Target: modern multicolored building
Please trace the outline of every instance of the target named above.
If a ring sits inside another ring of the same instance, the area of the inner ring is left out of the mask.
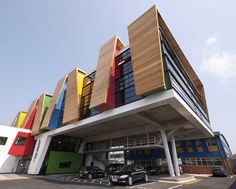
[[[128,26],[129,45],[125,45],[117,35],[113,37],[101,46],[96,69],[89,74],[77,68],[64,76],[57,83],[53,96],[44,94],[33,101],[23,121],[18,124],[14,122],[14,126],[31,130],[30,136],[34,137],[36,142],[29,166],[25,168],[29,174],[73,173],[77,171],[80,165],[88,165],[92,163],[103,168],[108,160],[108,153],[116,151],[123,151],[159,149],[163,149],[170,175],[179,176],[178,156],[181,156],[176,150],[176,141],[215,137],[210,124],[203,85],[157,9],[154,6]],[[16,122],[23,119],[21,113],[16,117]]]

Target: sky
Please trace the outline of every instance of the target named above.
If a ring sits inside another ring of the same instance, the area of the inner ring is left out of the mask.
[[[232,151],[236,154],[236,126],[235,122],[236,116],[236,44],[236,26],[234,18],[236,18],[236,2],[232,0],[225,1],[205,0],[192,1],[186,0],[173,1],[163,0],[121,0],[117,1],[105,0],[88,0],[84,1],[74,0],[0,0],[0,87],[0,124],[10,125],[19,110],[27,110],[34,99],[43,93],[53,93],[58,80],[75,67],[88,71],[96,67],[100,46],[115,35],[119,36],[125,44],[128,44],[127,26],[153,5],[156,4],[161,14],[190,62],[204,84],[211,124],[214,131],[221,131],[229,142]]]

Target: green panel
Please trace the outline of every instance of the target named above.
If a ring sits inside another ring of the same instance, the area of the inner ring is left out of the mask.
[[[65,173],[76,173],[78,170],[80,166],[82,155],[78,153],[70,152],[52,151],[51,151],[49,156],[48,163],[47,167],[46,174]],[[70,166],[65,166],[65,165],[69,165]],[[59,166],[61,165],[62,167]],[[62,166],[64,165],[65,167]]]
[[[43,113],[41,123],[41,125],[45,117],[47,111],[49,107],[51,102],[52,96],[45,95],[44,105],[43,109]]]

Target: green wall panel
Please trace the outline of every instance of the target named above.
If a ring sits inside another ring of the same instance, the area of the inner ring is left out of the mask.
[[[42,114],[41,125],[45,117],[47,111],[49,107],[51,102],[52,96],[45,95],[45,98],[43,110],[43,116]]]
[[[82,155],[78,153],[70,152],[51,151],[49,156],[48,163],[47,167],[46,174],[65,173],[73,173],[77,172],[80,166]]]

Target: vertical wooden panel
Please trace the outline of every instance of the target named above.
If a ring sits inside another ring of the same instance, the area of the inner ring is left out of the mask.
[[[56,105],[59,98],[64,85],[67,77],[67,75],[65,76],[61,79],[59,81],[57,84],[57,85],[52,98],[51,103],[46,114],[41,126],[41,129],[47,129],[51,118],[51,116],[53,112],[55,105]]]
[[[111,96],[108,96],[113,92],[108,90],[115,86],[111,86],[111,81],[112,77],[115,77],[111,74],[113,73],[112,71],[114,67],[114,61],[116,50],[119,49],[119,50],[125,47],[124,45],[117,36],[115,36],[103,45],[100,49],[99,57],[97,66],[96,71],[95,81],[94,82],[92,95],[90,104],[90,108],[96,108],[102,110],[102,111],[109,108],[113,106],[114,102],[114,99],[112,102]]]
[[[79,120],[80,117],[79,112],[81,96],[83,84],[83,80],[85,75],[85,73],[77,69],[74,69],[73,71],[68,74],[67,84],[67,88],[66,92],[64,109],[63,120],[63,124],[67,124],[73,122],[77,120]]]
[[[40,125],[41,127],[41,122],[44,110],[44,106],[46,94],[42,94],[39,99],[37,106],[37,110],[34,121],[32,128],[32,132],[31,135],[35,135],[39,133]]]
[[[37,106],[37,111],[36,113],[34,122],[32,128],[32,133],[30,134],[34,135],[38,134],[38,131],[40,127],[40,123],[42,115],[43,110],[43,106],[44,102],[45,94],[42,94],[39,98],[39,100]]]
[[[157,11],[155,6],[154,6],[146,12],[134,22],[128,26],[128,30],[130,46],[132,61],[135,84],[136,94],[139,95],[146,95],[156,91],[157,90],[165,88],[164,69],[163,65],[161,48],[159,27],[157,15]]]
[[[19,118],[20,112],[18,112],[15,118],[14,119],[14,120],[11,125],[13,127],[17,127]]]

